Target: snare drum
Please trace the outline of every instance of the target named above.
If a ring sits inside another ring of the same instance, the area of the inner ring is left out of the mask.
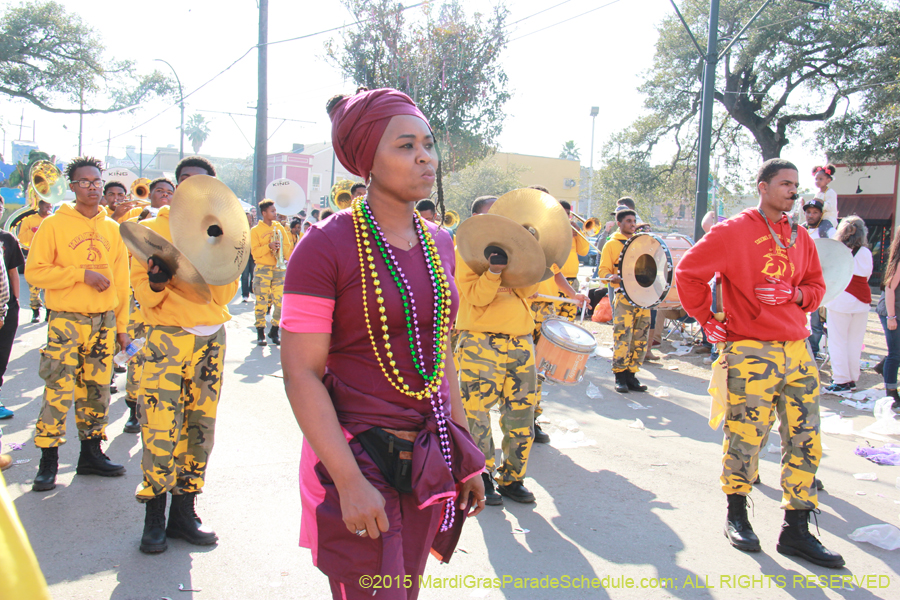
[[[544,321],[541,327],[541,337],[536,347],[536,356],[535,361],[537,374],[553,382],[565,385],[573,385],[579,383],[583,378],[588,358],[593,352],[597,345],[593,335],[586,329],[562,319],[554,318]]]

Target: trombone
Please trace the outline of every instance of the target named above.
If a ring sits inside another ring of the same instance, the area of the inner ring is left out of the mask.
[[[574,212],[570,212],[571,216],[578,220],[582,224],[583,230],[583,235],[586,237],[590,237],[599,231],[602,225],[602,223],[595,217],[593,217],[586,219]]]

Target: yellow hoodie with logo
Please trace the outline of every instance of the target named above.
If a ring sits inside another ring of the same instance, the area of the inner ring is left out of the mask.
[[[519,336],[532,334],[535,325],[530,309],[530,302],[528,298],[537,292],[539,284],[523,288],[501,288],[500,275],[492,273],[488,270],[478,276],[462,259],[457,250],[456,261],[455,281],[460,297],[460,302],[456,324],[456,330]]]
[[[150,288],[147,270],[132,257],[131,272],[131,284],[145,322],[150,325],[171,326],[190,328],[202,325],[218,325],[228,321],[232,318],[226,306],[236,294],[239,284],[239,279],[230,284],[216,286],[210,285],[212,299],[209,304],[204,305],[185,299],[167,286],[162,292],[155,292]],[[169,241],[172,241],[169,219],[170,206],[163,206],[159,211],[156,217],[139,222]]]
[[[25,268],[25,277],[29,285],[45,290],[45,304],[51,311],[93,314],[114,310],[118,334],[127,332],[129,317],[129,271],[127,250],[118,230],[118,225],[101,209],[93,219],[86,217],[77,211],[72,203],[63,203],[54,215],[49,216],[41,223],[39,233],[32,242]],[[110,285],[103,293],[84,283],[86,270],[96,271],[110,280]]]

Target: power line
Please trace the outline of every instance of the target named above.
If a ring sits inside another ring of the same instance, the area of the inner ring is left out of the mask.
[[[556,26],[563,24],[570,21],[620,2],[622,0],[613,0],[608,3],[584,12],[564,20],[523,35],[509,41],[514,42]]]
[[[548,11],[568,3],[573,0],[564,0],[564,1],[535,13],[513,22],[506,25],[506,27],[510,27],[517,24]]]
[[[148,124],[172,108],[176,106],[205,87],[210,83],[227,72],[259,46],[257,43],[246,50],[243,54],[224,69],[208,80],[197,88],[187,94],[146,121],[126,131],[115,136],[108,136],[108,140],[115,139],[127,135],[140,128]],[[292,38],[267,43],[266,46],[304,39],[347,28],[366,22],[364,19],[353,23],[347,24]],[[402,7],[397,13],[404,11],[421,6],[425,3],[421,2],[417,4]],[[99,141],[90,142],[90,144],[100,143]]]

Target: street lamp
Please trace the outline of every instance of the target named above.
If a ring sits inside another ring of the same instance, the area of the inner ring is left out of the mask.
[[[594,140],[594,136],[596,117],[599,113],[599,107],[593,106],[591,108],[590,115],[592,118],[592,133],[591,142],[590,165],[589,192],[588,199],[588,204],[586,213],[586,218],[590,218],[592,214],[593,177]]]
[[[859,178],[857,188],[855,193],[857,194],[861,194],[863,190],[862,191],[861,184],[861,180],[865,178],[871,178],[871,175],[867,175]]]
[[[165,63],[172,71],[175,76],[179,88],[180,102],[179,100],[180,108],[180,120],[181,118],[180,131],[179,160],[184,158],[183,142],[184,134],[184,100],[183,89],[177,73],[170,63],[162,59],[154,59],[154,61]]]

